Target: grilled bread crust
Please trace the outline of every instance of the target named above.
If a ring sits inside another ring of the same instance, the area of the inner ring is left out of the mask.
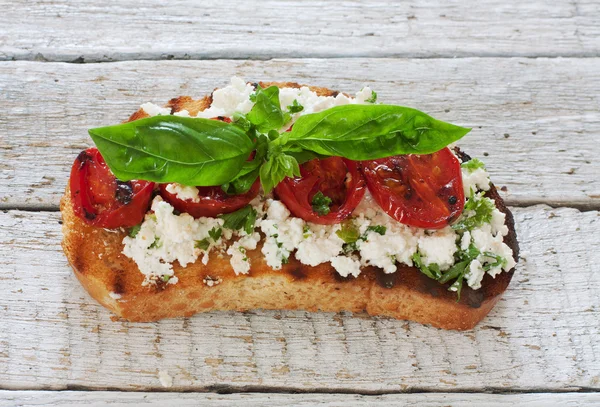
[[[301,264],[292,255],[281,270],[273,270],[266,263],[260,249],[246,252],[252,267],[248,275],[236,275],[230,264],[228,255],[212,253],[206,266],[199,261],[182,268],[176,261],[173,267],[179,281],[175,284],[159,283],[142,287],[143,277],[134,261],[122,254],[125,230],[107,230],[90,226],[74,214],[68,186],[61,201],[64,238],[62,244],[66,256],[80,282],[93,298],[120,317],[132,321],[154,321],[165,318],[188,317],[196,313],[218,310],[282,309],[335,312],[343,311],[360,312],[418,322],[445,329],[465,330],[470,329],[483,319],[498,301],[510,282],[515,269],[500,274],[493,278],[486,274],[478,291],[464,285],[460,300],[456,301],[456,293],[448,291],[449,284],[443,285],[427,277],[414,267],[399,265],[396,274],[386,274],[374,267],[365,267],[358,277],[342,277],[327,263],[313,267]],[[512,216],[493,185],[485,195],[494,199],[499,210],[505,213],[509,233],[503,241],[511,247],[516,261],[519,250]],[[211,106],[211,95],[199,100],[184,96],[170,100],[167,105],[174,112],[185,109],[192,115]],[[261,82],[261,86],[300,87],[297,83]],[[309,87],[320,95],[334,96],[338,93],[325,88]],[[130,116],[129,121],[148,117],[142,109]],[[464,160],[470,157],[457,150]]]

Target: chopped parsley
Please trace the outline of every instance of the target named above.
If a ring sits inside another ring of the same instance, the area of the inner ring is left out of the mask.
[[[433,263],[428,266],[424,264],[419,253],[417,251],[412,258],[414,264],[421,272],[431,278],[443,284],[454,281],[448,290],[457,292],[457,301],[459,300],[465,275],[466,275],[469,270],[471,262],[477,258],[480,254],[480,251],[471,243],[467,250],[460,250],[455,253],[455,264],[447,270],[442,272],[437,264]]]
[[[359,240],[366,241],[368,232],[372,231],[381,235],[385,234],[387,230],[385,226],[379,225],[368,226],[365,233],[361,235],[359,230],[352,220],[347,220],[341,223],[341,229],[336,232],[337,236],[344,241],[343,249],[344,253],[348,253],[359,250],[357,243]]]
[[[372,91],[370,98],[366,99],[365,101],[368,103],[376,103],[378,95],[377,94],[375,91]]]
[[[129,233],[129,237],[134,238],[135,238],[137,234],[138,234],[141,229],[141,223],[130,228]]]
[[[221,238],[222,234],[222,230],[221,228],[213,227],[208,233],[211,239],[215,242],[216,242]]]
[[[368,226],[366,230],[367,232],[372,231],[377,233],[383,236],[384,235],[385,235],[387,229],[385,226],[379,225],[376,225],[372,226]]]
[[[325,196],[320,190],[313,197],[311,203],[313,211],[319,215],[322,216],[329,214],[332,201],[329,197]]]
[[[255,209],[250,205],[246,205],[246,206],[234,212],[226,214],[219,215],[220,218],[224,219],[223,227],[228,229],[235,230],[239,230],[243,229],[249,236],[254,230],[257,213]]]
[[[485,169],[485,165],[483,162],[476,158],[472,158],[472,159],[468,161],[461,164],[461,167],[468,170],[469,172],[473,172],[477,170],[478,169]]]
[[[304,108],[295,98],[292,104],[293,105],[288,105],[287,108],[289,113],[291,114],[300,112],[304,110]]]
[[[490,199],[477,195],[471,190],[470,196],[465,204],[463,214],[458,223],[452,225],[452,229],[459,231],[469,231],[491,221],[492,217],[492,213],[495,208],[494,202]]]
[[[160,239],[157,237],[156,237],[152,244],[149,247],[149,249],[154,249],[160,247]]]
[[[195,244],[195,248],[197,248],[205,251],[209,248],[210,244],[210,242],[208,238],[204,238],[204,239],[196,241]]]
[[[428,266],[424,264],[419,253],[417,251],[412,257],[415,266],[422,272],[430,278],[435,280],[439,280],[443,274],[440,272],[439,266],[435,263],[433,263]]]
[[[171,277],[172,276],[167,275],[163,275],[162,278],[163,282],[165,282],[165,283],[169,281]]]

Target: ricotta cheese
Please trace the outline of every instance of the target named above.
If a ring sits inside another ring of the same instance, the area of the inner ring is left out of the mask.
[[[176,197],[182,200],[189,200],[192,202],[196,203],[200,202],[199,191],[197,187],[191,186],[187,186],[176,183],[171,183],[166,186],[166,191],[172,194],[176,195]]]

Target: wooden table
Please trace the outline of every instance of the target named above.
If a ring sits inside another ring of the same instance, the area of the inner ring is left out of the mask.
[[[596,0],[552,1],[362,1],[328,2],[316,0],[204,2],[146,0],[28,1],[0,0],[0,229],[0,406],[27,405],[193,405],[224,406],[297,405],[494,405],[552,405],[585,406],[600,405],[600,44],[600,2]],[[225,84],[233,74],[253,80],[292,80],[352,92],[367,84],[377,91],[382,101],[416,107],[442,119],[474,128],[462,144],[466,151],[483,158],[515,215],[523,253],[513,282],[497,307],[475,330],[450,333],[418,324],[362,315],[296,312],[213,313],[140,325],[116,320],[85,293],[72,274],[60,247],[61,233],[58,206],[74,156],[91,143],[85,129],[121,121],[146,101],[161,103],[180,94],[199,96]]]

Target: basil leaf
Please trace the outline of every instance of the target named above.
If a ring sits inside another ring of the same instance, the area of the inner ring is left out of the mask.
[[[243,194],[249,191],[256,180],[259,176],[259,168],[263,163],[268,150],[268,139],[265,135],[259,134],[256,135],[255,150],[255,158],[251,161],[246,161],[239,173],[235,176],[233,180],[226,184],[222,185],[222,189],[228,194]]]
[[[435,152],[463,137],[470,129],[439,121],[418,110],[401,106],[385,105],[342,105],[318,113],[301,116],[295,123],[288,137],[288,141],[308,150],[324,155],[345,157],[352,160],[367,160],[381,158],[399,154],[427,154]]]
[[[331,198],[327,197],[319,190],[313,197],[311,203],[312,208],[314,212],[321,216],[329,214],[330,210],[330,206],[332,202]]]
[[[267,133],[271,130],[277,130],[284,126],[292,117],[288,113],[284,113],[281,109],[279,97],[279,88],[274,86],[264,89],[258,86],[253,97],[255,104],[246,117],[256,128],[260,133]]]
[[[246,206],[234,212],[226,214],[219,215],[220,218],[224,219],[223,227],[233,230],[238,230],[243,229],[247,234],[251,234],[254,230],[255,223],[257,215],[256,210],[250,205],[246,205]]]
[[[291,113],[291,114],[300,112],[304,110],[304,108],[295,98],[292,104],[287,106],[288,112]]]
[[[267,194],[286,177],[292,178],[296,176],[300,176],[300,171],[298,163],[295,158],[284,153],[278,153],[272,155],[265,164],[260,167],[260,180],[265,194]]]
[[[157,116],[112,126],[90,129],[89,133],[109,167],[116,177],[121,180],[141,179],[163,183],[176,182],[186,185],[203,186],[221,185],[233,179],[243,166],[253,148],[253,143],[240,127],[215,120],[169,116]]]

